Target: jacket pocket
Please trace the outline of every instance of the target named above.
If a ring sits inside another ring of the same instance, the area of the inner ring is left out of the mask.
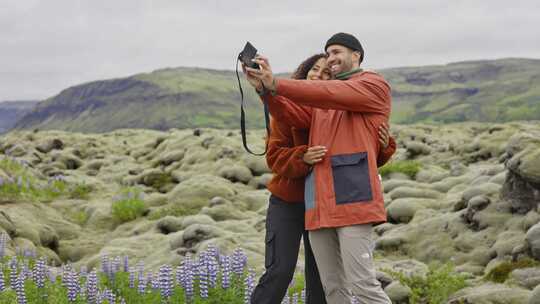
[[[360,153],[336,155],[331,157],[334,190],[336,199],[336,204],[342,204],[355,202],[368,201],[372,201],[372,195],[367,153],[368,152],[358,152]]]
[[[271,267],[274,263],[275,257],[275,233],[272,231],[268,231],[268,229],[266,233],[265,244],[265,268],[267,269]]]

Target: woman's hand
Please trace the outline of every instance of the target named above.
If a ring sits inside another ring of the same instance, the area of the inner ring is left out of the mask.
[[[390,135],[389,133],[388,126],[385,124],[383,124],[379,127],[378,132],[378,138],[381,145],[382,149],[386,149],[388,147],[389,143],[389,139]]]
[[[313,146],[308,148],[307,152],[304,154],[303,159],[304,162],[310,165],[313,165],[321,161],[325,155],[327,151],[326,147],[322,146]]]

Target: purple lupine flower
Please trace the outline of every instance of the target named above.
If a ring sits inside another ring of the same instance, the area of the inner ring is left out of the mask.
[[[241,248],[238,248],[234,250],[233,255],[233,263],[232,267],[233,271],[236,275],[241,276],[244,272],[245,267],[247,259],[247,257]]]
[[[294,293],[291,301],[291,304],[298,304],[299,296],[298,298],[298,293]]]
[[[199,266],[199,281],[200,297],[204,299],[208,299],[208,269],[206,261],[206,253],[203,252],[201,255],[201,260]]]
[[[354,295],[351,299],[351,304],[360,304],[360,303],[359,299],[355,296]]]
[[[34,281],[38,288],[44,288],[45,286],[46,265],[46,259],[42,256],[36,263],[33,270],[32,275]]]
[[[5,290],[5,286],[4,273],[2,267],[0,267],[0,293],[4,291]],[[0,266],[2,266],[1,263]]]
[[[245,304],[249,304],[253,290],[255,286],[255,274],[253,270],[249,269],[247,275],[244,280],[244,302]]]
[[[75,272],[71,269],[69,269],[66,274],[65,281],[66,281],[67,293],[67,297],[69,302],[75,302],[80,288],[77,276]]]
[[[109,289],[105,289],[103,293],[103,295],[104,299],[108,301],[109,304],[115,304],[116,297],[114,293],[110,290]]]
[[[21,273],[21,275],[16,277],[14,284],[14,289],[16,293],[17,299],[17,303],[20,304],[25,304],[27,303],[25,291],[24,286],[24,281],[25,281],[22,275]]]
[[[5,253],[5,251],[7,244],[10,239],[8,234],[3,232],[0,235],[0,259],[4,257]],[[1,187],[1,183],[0,185]]]
[[[32,278],[32,273],[29,267],[29,262],[26,258],[23,262],[23,267],[22,265],[21,273],[23,276],[24,280],[29,279],[27,278]]]
[[[134,288],[135,286],[135,270],[133,269],[129,269],[129,288]]]
[[[120,271],[121,265],[121,258],[118,256],[117,256],[113,259],[112,264],[112,271],[113,277],[112,275],[113,279],[115,275]]]
[[[139,261],[137,264],[138,274],[138,279],[139,281],[143,279],[144,277],[144,263],[143,261]]]
[[[154,290],[158,290],[160,289],[159,272],[155,272],[157,273],[154,273],[151,281],[151,288]]]
[[[182,264],[176,267],[175,274],[176,284],[182,287],[184,287],[184,274]]]
[[[148,272],[150,273],[147,273],[146,281],[150,288],[154,289],[158,289],[159,287],[159,283],[156,278],[157,278],[157,275],[153,275],[155,274],[152,272]]]
[[[145,293],[146,286],[147,284],[146,280],[144,276],[140,277],[139,276],[138,283],[138,287],[137,289],[139,294],[141,294],[141,295]]]
[[[18,268],[17,261],[16,257],[14,257],[10,260],[9,264],[10,268],[10,286],[13,288],[11,289],[15,289],[16,282],[18,277]]]
[[[161,295],[163,299],[167,299],[171,297],[172,295],[173,284],[172,275],[172,267],[169,265],[164,265],[160,267],[159,272],[159,286],[161,293]]]
[[[24,279],[21,273],[21,275],[16,277],[14,287],[16,295],[17,295],[17,303],[20,304],[26,304],[26,294],[24,290]]]
[[[128,272],[129,270],[129,258],[126,254],[123,258],[123,270],[124,272]]]
[[[125,299],[121,297],[120,300],[120,304],[126,304],[126,303]]]
[[[304,287],[301,292],[301,295],[300,295],[302,303],[305,303],[306,297],[306,291],[305,287]]]
[[[219,269],[215,256],[209,256],[208,263],[209,284],[210,288],[215,288],[217,283],[217,277]]]
[[[220,255],[219,252],[219,250],[215,244],[209,244],[206,250],[210,257],[214,257],[212,258],[218,259]]]
[[[55,283],[57,278],[57,274],[50,269],[47,269],[47,275],[49,279],[52,282],[50,283]]]
[[[107,253],[104,253],[101,257],[101,261],[102,265],[101,266],[102,272],[109,276],[110,270],[109,272],[110,267],[110,263],[109,258]]]
[[[231,260],[229,256],[223,256],[221,268],[222,270],[221,275],[222,273],[222,288],[227,290],[230,286],[231,274]]]
[[[28,249],[28,248],[23,250],[23,257],[28,258],[35,258],[37,255],[36,251],[32,249]]]
[[[184,272],[183,270],[184,276],[184,285],[186,300],[186,302],[190,302],[193,297],[194,293],[194,286],[193,273],[191,256],[189,253],[185,258],[183,262]]]
[[[86,282],[86,286],[87,300],[89,304],[94,304],[97,302],[98,290],[98,280],[97,273],[95,269],[93,269],[89,274]]]
[[[84,265],[80,267],[80,277],[82,278],[86,278],[88,274],[88,270],[86,266],[84,266]]]

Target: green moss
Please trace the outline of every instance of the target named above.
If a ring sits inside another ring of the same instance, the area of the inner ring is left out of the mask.
[[[148,185],[158,190],[167,185],[173,182],[173,179],[171,175],[167,173],[162,173],[152,178],[152,181],[150,185]]]
[[[166,216],[172,216],[179,217],[198,214],[203,206],[195,205],[179,204],[179,205],[164,207],[158,209],[152,212],[148,217],[151,220],[156,220],[162,218]]]
[[[84,183],[80,184],[78,184],[72,187],[70,187],[69,193],[69,197],[73,199],[77,199],[88,200],[89,196],[89,195],[92,191],[93,190],[91,186],[87,185]]]
[[[407,286],[411,289],[412,293],[409,300],[409,303],[414,304],[426,303],[435,304],[440,304],[445,303],[452,294],[461,289],[467,287],[466,278],[464,275],[455,272],[452,264],[442,264],[434,263],[429,266],[429,270],[426,276],[417,276],[419,275],[407,276],[402,273],[389,270],[383,270],[396,279],[398,279],[402,285]]]
[[[536,267],[540,266],[540,262],[534,260],[529,258],[525,258],[517,261],[508,261],[504,262],[490,270],[486,275],[484,279],[490,281],[498,283],[504,283],[508,278],[510,273],[514,270],[523,268]]]
[[[122,223],[130,221],[135,219],[143,215],[146,210],[146,206],[141,196],[141,191],[135,188],[127,188],[122,191],[122,194],[113,202],[112,209],[112,217],[114,221],[118,223]]]
[[[414,178],[421,168],[421,164],[416,161],[393,161],[388,163],[379,169],[379,173],[384,177],[385,177],[392,173],[402,173],[407,175],[412,178]]]
[[[82,226],[83,225],[87,222],[89,218],[88,213],[87,213],[84,211],[78,211],[70,214],[71,221]]]

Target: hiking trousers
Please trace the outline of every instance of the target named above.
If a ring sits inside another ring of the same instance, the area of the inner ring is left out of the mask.
[[[306,304],[326,304],[325,296],[313,254],[311,248],[308,234],[304,227],[304,203],[288,203],[272,195],[270,198],[266,221],[265,272],[260,279],[258,284],[254,290],[251,299],[251,304],[281,304],[296,269],[301,238],[304,237],[305,263]]]
[[[351,303],[352,296],[356,296],[360,303],[379,304],[391,304],[390,300],[383,290],[376,276],[372,252],[373,247],[372,234],[372,224],[357,225],[335,228],[324,228],[310,231],[310,241],[320,274],[326,297],[328,303],[332,304]]]

